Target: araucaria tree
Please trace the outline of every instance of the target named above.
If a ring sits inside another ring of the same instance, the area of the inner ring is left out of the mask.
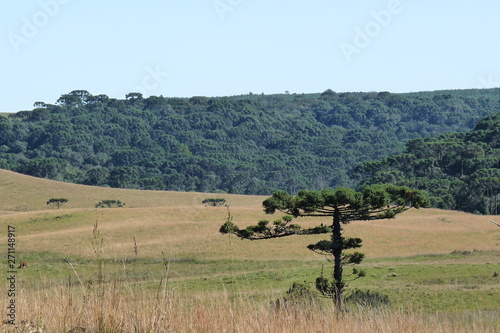
[[[295,196],[279,190],[263,202],[264,209],[267,214],[272,214],[278,211],[288,214],[280,220],[276,220],[271,225],[269,220],[260,220],[257,225],[248,226],[244,229],[240,229],[229,220],[221,226],[220,232],[224,234],[233,234],[243,239],[255,240],[268,239],[296,235],[305,235],[331,233],[331,238],[308,246],[311,251],[332,257],[333,267],[332,280],[321,276],[316,281],[316,288],[324,295],[332,298],[338,310],[342,310],[342,296],[346,283],[343,273],[343,264],[359,264],[365,256],[358,252],[346,254],[344,250],[361,247],[361,238],[344,238],[342,234],[342,225],[357,220],[370,220],[392,218],[398,214],[410,208],[428,207],[428,198],[418,190],[392,185],[372,185],[358,192],[348,188],[328,189],[320,191],[301,191]],[[294,217],[305,217],[307,216],[320,217],[329,216],[333,219],[331,227],[322,225],[312,228],[303,228],[299,225],[291,223]]]
[[[59,210],[60,206],[69,201],[65,198],[52,198],[48,200],[47,205],[54,204],[56,205]]]

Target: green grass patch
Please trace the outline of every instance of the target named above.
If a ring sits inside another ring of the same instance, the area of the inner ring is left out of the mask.
[[[366,277],[350,282],[347,291],[357,289],[375,291],[390,296],[391,307],[414,309],[429,311],[498,310],[500,302],[500,277],[493,275],[500,270],[500,265],[487,262],[472,264],[460,263],[460,258],[456,258],[456,263],[443,264],[439,261],[445,258],[448,262],[457,253],[438,256],[416,257],[367,260],[367,264],[361,266],[367,273]],[[194,294],[217,292],[245,293],[257,297],[272,294],[283,296],[293,282],[305,282],[313,287],[315,279],[321,274],[322,263],[317,261],[264,261],[220,260],[203,260],[189,256],[184,258],[153,258],[101,259],[106,284],[115,281],[132,283],[138,287],[153,291],[164,285],[168,270],[168,288]],[[19,272],[23,288],[39,288],[40,284],[49,287],[71,280],[74,285],[91,283],[98,280],[99,261],[92,258],[83,258],[44,252],[23,254],[23,261],[30,261],[30,267]],[[325,262],[324,267],[325,275],[332,268]],[[489,259],[489,253],[475,254]],[[352,268],[346,267],[344,272],[349,273]],[[397,264],[399,260],[405,264]]]

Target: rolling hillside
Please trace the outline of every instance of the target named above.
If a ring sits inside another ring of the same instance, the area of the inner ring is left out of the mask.
[[[218,228],[227,218],[227,208],[206,207],[200,202],[207,197],[225,197],[236,222],[241,225],[252,224],[263,218],[272,218],[265,215],[260,205],[265,197],[198,193],[129,190],[102,188],[64,183],[31,177],[0,169],[0,224],[14,224],[18,230],[22,252],[48,251],[85,256],[91,255],[88,239],[92,234],[93,225],[97,222],[107,238],[106,245],[111,250],[106,254],[111,257],[129,254],[133,246],[132,240],[135,236],[143,257],[156,257],[163,249],[175,256],[198,258],[227,258],[228,247],[227,238],[218,234]],[[347,235],[361,237],[364,241],[363,251],[370,257],[389,257],[477,250],[485,251],[500,250],[500,229],[487,221],[489,216],[479,216],[458,212],[433,209],[421,209],[407,212],[391,220],[353,222],[345,227]],[[318,256],[305,249],[307,245],[325,236],[319,235],[261,242],[237,241],[233,243],[233,256],[242,259],[257,260],[268,259],[285,260],[303,259],[320,260]],[[125,208],[95,208],[95,203],[106,199],[113,199],[125,202]],[[51,197],[63,197],[70,200],[60,209],[45,205]],[[330,223],[329,219],[304,218],[297,221],[306,224],[315,225],[319,222]]]
[[[62,207],[68,209],[89,209],[94,208],[95,204],[103,200],[120,200],[125,203],[127,208],[148,207],[172,207],[201,205],[203,199],[222,196],[219,194],[184,192],[176,192],[143,190],[114,189],[107,187],[100,187],[72,184],[24,175],[6,170],[0,169],[0,211],[32,211],[49,210],[53,208],[46,204],[49,199],[64,197],[70,201]],[[249,205],[260,205],[265,196],[249,196],[224,194],[232,206]]]

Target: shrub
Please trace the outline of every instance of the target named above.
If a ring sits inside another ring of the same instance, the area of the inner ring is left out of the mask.
[[[386,295],[376,292],[368,290],[364,290],[356,289],[348,296],[345,299],[346,302],[355,305],[366,307],[375,307],[373,308],[389,305],[390,303],[390,298]]]
[[[204,206],[208,206],[219,207],[225,205],[226,201],[225,199],[221,198],[208,198],[202,201],[202,203],[206,205]]]
[[[102,200],[95,205],[96,208],[115,208],[119,207],[121,208],[126,205],[125,204],[119,200]]]
[[[287,292],[285,296],[281,298],[276,301],[276,307],[284,307],[300,305],[304,305],[308,306],[316,303],[319,299],[319,295],[314,291],[305,283],[293,282],[291,287]]]

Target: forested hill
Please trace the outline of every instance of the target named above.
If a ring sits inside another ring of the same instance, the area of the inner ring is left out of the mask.
[[[426,191],[431,197],[432,205],[441,208],[496,215],[500,213],[500,114],[488,117],[478,123],[472,132],[442,135],[435,138],[417,139],[409,142],[404,153],[373,162],[364,162],[355,169],[363,178],[365,183],[390,183],[415,187]]]
[[[370,93],[338,93],[328,90],[320,94],[249,95],[213,98],[201,97],[183,98],[143,97],[136,93],[128,94],[124,100],[113,99],[103,95],[92,95],[85,91],[75,91],[61,96],[55,104],[36,102],[32,111],[22,111],[0,119],[0,167],[35,176],[92,185],[149,189],[199,191],[205,192],[220,191],[245,194],[268,194],[277,188],[293,192],[302,189],[316,189],[341,185],[354,186],[349,174],[359,162],[377,159],[403,151],[408,140],[435,136],[451,132],[464,132],[473,128],[479,120],[500,110],[500,89],[416,93],[412,94]]]

